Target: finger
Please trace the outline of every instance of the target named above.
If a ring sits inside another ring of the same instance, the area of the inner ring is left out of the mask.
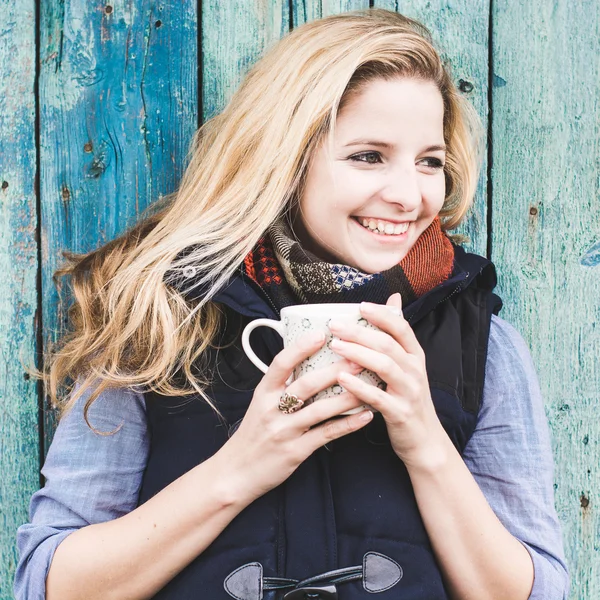
[[[386,391],[382,390],[377,386],[362,380],[355,376],[345,373],[341,373],[339,377],[339,382],[346,390],[365,404],[379,411],[385,416],[389,403],[390,398]]]
[[[307,430],[322,422],[364,405],[362,401],[353,394],[345,391],[336,396],[324,398],[313,402],[292,415],[293,417],[295,426],[302,430]]]
[[[318,351],[318,350],[325,342],[325,336],[323,332],[317,332],[313,331],[308,333],[300,338],[297,343],[285,348],[275,356],[264,377],[261,383],[268,390],[277,390],[284,386],[292,374],[296,366],[301,362]]]
[[[402,308],[402,298],[400,293],[393,293],[388,299],[386,303],[386,306],[390,306],[397,307],[401,312]]]
[[[355,324],[331,321],[328,326],[333,334],[344,341],[351,342],[371,349],[390,357],[404,369],[409,370],[411,366],[408,353],[405,350],[394,337],[384,331],[376,330]],[[336,342],[332,341],[331,347],[335,352]]]
[[[287,386],[286,391],[304,400],[310,398],[325,389],[338,383],[338,377],[340,373],[344,371],[356,374],[360,373],[364,368],[358,364],[354,364],[344,359],[341,359],[325,367],[317,368],[306,373]]]
[[[342,340],[335,339],[331,342],[330,346],[333,351],[343,357],[351,361],[359,364],[365,368],[374,372],[382,379],[389,384],[394,383],[400,383],[400,377],[404,372],[400,365],[390,356],[353,342],[349,342]]]
[[[423,353],[422,349],[411,327],[404,317],[401,310],[399,315],[392,313],[387,306],[364,302],[360,306],[361,314],[371,323],[383,331],[389,333],[409,354],[420,355]]]
[[[354,432],[365,426],[372,420],[373,414],[370,410],[364,410],[359,413],[347,416],[343,418],[330,420],[306,432],[300,439],[300,443],[306,446],[307,453],[311,453],[329,442]]]

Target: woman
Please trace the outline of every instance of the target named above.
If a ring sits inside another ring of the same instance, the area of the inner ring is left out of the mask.
[[[180,190],[164,207],[114,242],[72,262],[60,274],[70,274],[77,300],[70,313],[75,330],[52,359],[46,379],[54,400],[67,377],[79,383],[67,403],[44,468],[47,484],[32,499],[31,522],[19,529],[20,560],[15,587],[18,598],[241,598],[343,598],[466,598],[566,598],[568,582],[553,499],[551,454],[542,403],[528,352],[515,330],[499,319],[493,264],[454,245],[446,233],[460,223],[473,200],[480,163],[480,127],[475,113],[457,91],[422,25],[392,12],[375,10],[330,17],[301,26],[278,43],[251,71],[223,113],[201,127]],[[380,331],[330,325],[342,342],[333,349],[343,359],[285,385],[295,366],[325,343],[318,335],[286,349],[269,331],[261,330],[252,343],[270,367],[264,378],[240,350],[241,329],[255,317],[277,318],[284,305],[322,302],[365,302],[361,311]],[[283,399],[306,399],[337,381],[348,391],[290,412]],[[362,386],[354,375],[365,368],[376,371],[388,387]],[[345,417],[341,414],[365,403],[375,408]],[[394,315],[383,304],[403,306],[403,316]]]

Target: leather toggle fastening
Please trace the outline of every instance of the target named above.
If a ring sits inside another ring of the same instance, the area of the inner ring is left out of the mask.
[[[364,555],[362,565],[329,571],[303,580],[273,577],[263,577],[263,566],[259,563],[249,563],[240,567],[227,576],[224,582],[224,588],[229,595],[237,600],[262,600],[264,591],[275,590],[289,590],[284,597],[285,600],[337,600],[337,585],[351,581],[362,580],[363,589],[370,593],[377,593],[385,591],[396,585],[402,578],[404,572],[397,562],[387,556],[374,552],[369,552]]]

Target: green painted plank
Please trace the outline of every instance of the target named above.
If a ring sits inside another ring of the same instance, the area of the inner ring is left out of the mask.
[[[431,32],[434,43],[440,52],[442,57],[450,66],[453,81],[477,110],[486,132],[488,127],[489,0],[483,0],[475,3],[468,0],[457,0],[449,3],[445,0],[432,0],[425,2],[421,0],[375,0],[374,6],[399,12],[424,24]],[[470,237],[470,242],[464,244],[465,248],[485,256],[487,252],[487,155],[483,164],[473,207],[467,219],[455,232]]]
[[[35,75],[35,2],[31,0],[20,1],[0,0],[0,65],[0,225],[0,270],[3,280],[0,302],[0,361],[4,369],[0,380],[0,600],[12,599],[12,584],[17,557],[15,542],[16,527],[27,520],[27,509],[29,498],[39,485],[38,403],[36,382],[25,374],[23,365],[35,365],[36,333],[38,325],[36,283],[38,266],[36,200],[34,183],[36,166],[34,81]]]
[[[41,118],[41,211],[43,316],[45,344],[56,339],[54,332],[64,325],[64,310],[57,315],[57,294],[50,277],[61,261],[61,250],[88,251],[117,236],[151,202],[175,189],[181,175],[189,143],[198,123],[197,58],[197,26],[196,3],[152,0],[106,2],[102,0],[51,0],[41,3],[40,94]],[[48,410],[46,446],[50,440],[53,422]]]
[[[260,0],[233,0],[226,2],[219,0],[202,0],[202,63],[203,71],[202,94],[204,119],[208,119],[221,111],[229,100],[245,74],[267,48],[289,31],[289,5],[287,0],[274,0],[270,2],[264,2]]]
[[[572,600],[595,600],[600,597],[600,423],[597,419],[600,395],[600,159],[600,107],[598,96],[600,77],[600,3],[553,0],[542,4],[510,0],[493,4],[493,218],[492,222],[493,258],[500,270],[500,292],[506,302],[503,315],[517,326],[529,343],[540,377],[551,427],[556,464],[556,504],[563,524],[567,557],[572,573]]]

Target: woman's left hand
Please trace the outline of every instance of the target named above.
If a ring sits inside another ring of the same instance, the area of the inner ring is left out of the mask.
[[[381,413],[385,421],[393,449],[408,467],[428,467],[439,462],[447,445],[448,438],[437,416],[431,397],[426,369],[425,355],[411,327],[402,315],[400,294],[393,294],[385,306],[371,303],[361,303],[361,312],[364,318],[381,331],[376,331],[369,328],[332,321],[329,328],[338,339],[331,342],[331,349],[342,357],[376,373],[388,385],[385,391],[348,373],[340,373],[338,380],[344,388]],[[389,310],[386,306],[396,306],[400,308],[400,317]]]

